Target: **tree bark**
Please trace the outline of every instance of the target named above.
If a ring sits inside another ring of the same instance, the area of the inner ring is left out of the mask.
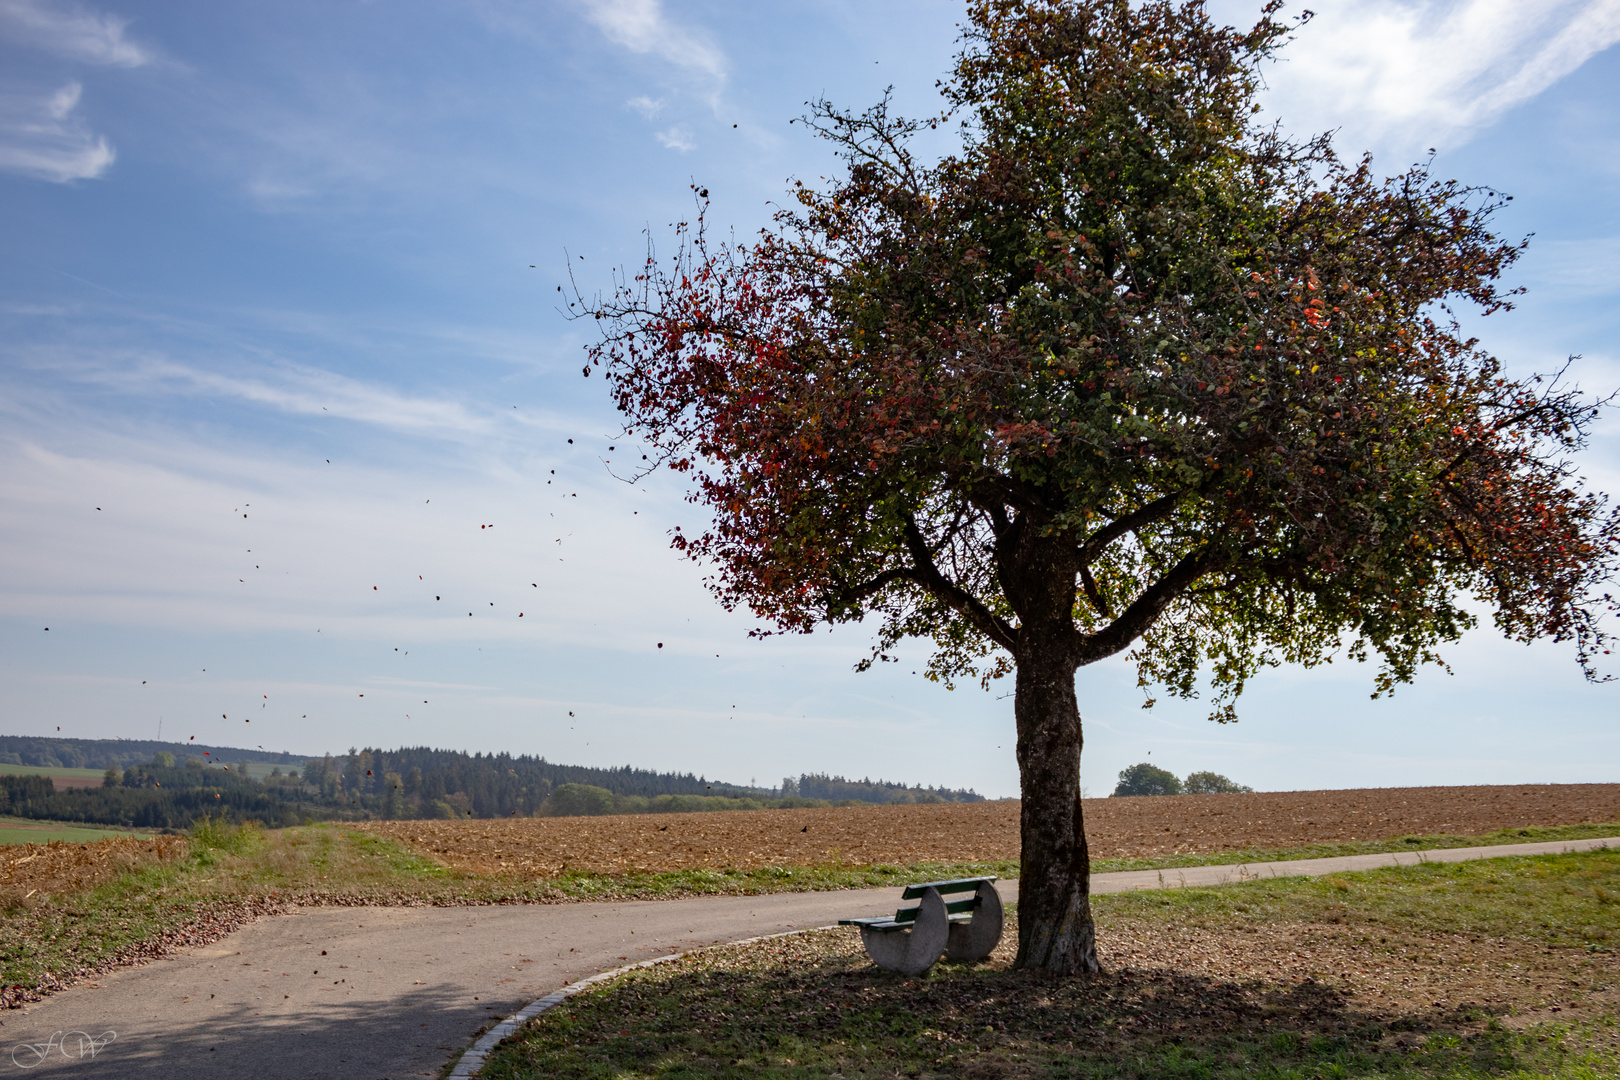
[[[1017,656],[1015,710],[1021,789],[1021,862],[1018,913],[1019,951],[1014,965],[1066,975],[1099,971],[1089,898],[1090,860],[1083,824],[1078,771],[1083,741],[1074,685],[1076,666],[1066,640],[1031,642]]]

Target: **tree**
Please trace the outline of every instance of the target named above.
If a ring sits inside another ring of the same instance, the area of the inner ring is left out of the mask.
[[[1183,794],[1225,794],[1252,793],[1254,789],[1249,786],[1236,783],[1223,775],[1208,771],[1190,773],[1183,785]]]
[[[1120,772],[1114,796],[1142,796],[1179,795],[1183,793],[1183,784],[1173,773],[1144,762]]]
[[[674,546],[713,567],[710,586],[724,606],[749,605],[773,634],[874,617],[876,663],[911,636],[935,642],[927,675],[946,682],[1013,674],[1022,806],[1018,966],[1070,973],[1097,969],[1078,781],[1082,736],[1075,682],[1078,668],[1130,650],[1142,684],[1193,697],[1207,673],[1215,720],[1227,721],[1246,680],[1266,665],[1378,657],[1375,696],[1408,679],[1488,608],[1507,637],[1571,640],[1587,675],[1610,644],[1601,623],[1617,558],[1617,520],[1570,466],[1600,406],[1555,379],[1516,379],[1459,328],[1447,304],[1498,312],[1513,299],[1495,283],[1520,250],[1489,231],[1496,194],[1432,178],[1424,164],[1379,181],[1369,159],[1340,161],[1326,136],[1296,141],[1253,120],[1259,70],[1291,33],[1272,2],[1251,30],[1214,26],[1198,1],[973,0],[956,67],[941,88],[961,126],[960,150],[929,164],[911,138],[946,121],[898,118],[885,102],[855,114],[821,101],[806,121],[838,149],[845,167],[820,190],[805,184],[752,245],[708,237],[706,189],[669,263],[656,255],[606,297],[573,301],[603,329],[583,371],[603,367],[629,432],[645,440],[651,464],[684,473],[713,520],[700,534],[675,531]]]

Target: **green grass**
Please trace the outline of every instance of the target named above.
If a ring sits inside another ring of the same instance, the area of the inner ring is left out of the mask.
[[[130,830],[107,827],[72,825],[54,822],[0,816],[0,845],[26,843],[44,844],[56,840],[67,842],[94,842],[116,836],[129,835],[143,836],[150,834],[137,830]]]
[[[1603,823],[1509,829],[1477,835],[1434,834],[1410,835],[1379,841],[1341,841],[1284,849],[1252,849],[1155,857],[1093,860],[1093,873],[1129,870],[1166,869],[1207,865],[1236,865],[1246,863],[1336,857],[1353,855],[1558,841],[1620,836],[1620,821]]]
[[[1541,947],[1573,948],[1606,953],[1620,945],[1620,851],[1605,850],[1568,855],[1504,858],[1338,874],[1317,878],[1262,879],[1236,888],[1195,888],[1140,891],[1093,898],[1099,913],[1120,919],[1137,918],[1192,926],[1292,922],[1342,924],[1428,937],[1461,935],[1522,941]]]
[[[151,862],[118,875],[114,880],[57,902],[14,904],[0,916],[0,985],[38,989],[65,981],[81,969],[94,969],[117,954],[150,945],[202,913],[204,900],[186,887],[197,873],[198,863],[188,858],[165,863]]]
[[[1351,993],[1326,974],[1316,979],[1229,976],[1196,964],[1127,968],[1091,978],[1063,980],[1008,969],[1006,948],[986,966],[940,965],[922,979],[881,973],[866,960],[852,931],[820,931],[743,946],[707,950],[680,961],[632,973],[554,1008],[496,1051],[481,1075],[489,1080],[528,1080],[540,1077],[663,1080],[927,1077],[1227,1080],[1474,1080],[1541,1077],[1588,1080],[1620,1075],[1620,1033],[1614,1014],[1616,967],[1603,955],[1620,926],[1620,853],[1604,852],[1387,869],[1323,879],[1284,879],[1221,887],[1095,897],[1104,956],[1111,935],[1163,940],[1192,928],[1228,935],[1313,927],[1354,947],[1398,955],[1463,935],[1481,957],[1508,964],[1532,955],[1562,974],[1570,996],[1592,998],[1580,1019],[1532,1022],[1516,1014],[1534,1006],[1542,987],[1526,984],[1520,999],[1485,1007],[1429,1008],[1431,1003]]]
[[[0,763],[0,775],[18,775],[62,777],[87,777],[101,779],[104,775],[105,769],[31,766]]]

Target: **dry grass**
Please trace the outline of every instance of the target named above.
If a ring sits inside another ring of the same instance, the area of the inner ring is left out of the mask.
[[[171,860],[183,854],[187,847],[186,839],[176,836],[159,836],[148,838],[122,837],[88,843],[54,841],[44,844],[17,844],[0,848],[0,907],[9,909],[39,897],[84,891],[110,881],[122,873],[147,863]]]
[[[629,874],[704,869],[752,870],[765,867],[1017,861],[1019,853],[1019,802],[1000,802],[625,816],[449,821],[376,822],[357,827],[397,839],[458,869],[480,874],[552,876],[564,873]],[[1382,840],[1413,834],[1481,835],[1500,829],[1620,821],[1620,784],[1408,788],[1167,797],[1089,799],[1083,805],[1092,856],[1099,859],[1300,847],[1332,841]]]

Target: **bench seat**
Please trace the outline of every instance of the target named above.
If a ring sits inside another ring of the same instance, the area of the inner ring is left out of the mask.
[[[868,918],[844,919],[839,920],[838,925],[851,925],[882,932],[911,929],[915,922],[917,909],[906,909],[907,917],[902,919],[897,916],[888,916]],[[970,911],[948,913],[948,921],[952,923],[962,923],[971,922],[973,916]]]
[[[900,908],[891,916],[841,919],[838,924],[859,927],[868,955],[883,968],[909,975],[922,974],[943,955],[958,961],[975,962],[986,959],[1000,939],[1003,922],[1002,904],[994,886],[994,876],[911,884],[903,890],[902,900],[918,900],[917,906]],[[946,901],[944,895],[971,893],[962,899]]]

